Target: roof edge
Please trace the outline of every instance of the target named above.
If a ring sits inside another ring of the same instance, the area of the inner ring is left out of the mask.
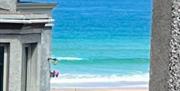
[[[0,19],[0,23],[18,23],[27,24],[40,23],[51,23],[55,21],[52,19],[37,19],[29,20],[25,20],[11,19]]]

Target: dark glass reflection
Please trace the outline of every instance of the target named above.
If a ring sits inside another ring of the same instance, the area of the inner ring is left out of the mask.
[[[3,91],[3,69],[4,65],[3,67],[4,61],[4,47],[0,47],[0,91]]]

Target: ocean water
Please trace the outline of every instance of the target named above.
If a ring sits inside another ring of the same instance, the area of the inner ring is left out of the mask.
[[[151,0],[59,0],[57,7],[53,11],[53,16],[55,19],[55,25],[53,29],[52,52],[52,56],[58,58],[61,62],[57,65],[52,65],[52,69],[60,71],[60,77],[51,80],[53,86],[58,88],[59,87],[99,87],[146,87],[149,79],[149,65],[150,47],[151,21],[152,7]]]

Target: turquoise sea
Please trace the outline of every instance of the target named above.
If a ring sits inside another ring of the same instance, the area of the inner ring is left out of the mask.
[[[52,56],[58,58],[61,62],[57,65],[52,65],[52,69],[60,71],[60,77],[51,80],[54,87],[110,87],[146,87],[149,79],[149,67],[150,45],[150,38],[152,6],[151,0],[59,0],[56,8],[52,12],[55,19],[55,24],[53,29],[52,52]]]

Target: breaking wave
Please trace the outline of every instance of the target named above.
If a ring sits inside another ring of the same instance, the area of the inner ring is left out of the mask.
[[[51,83],[75,83],[90,82],[148,82],[149,80],[149,74],[147,73],[143,74],[137,74],[133,75],[121,76],[116,75],[106,76],[95,75],[87,74],[63,74],[58,78],[53,78],[51,79]]]
[[[83,60],[83,58],[75,57],[57,57],[58,60],[62,60],[71,61],[76,61]]]
[[[102,76],[86,74],[78,75],[74,75],[68,76],[71,74],[64,74],[59,78],[55,78],[51,79],[52,88],[148,88],[149,74],[147,73],[145,74],[141,74],[125,76],[112,75],[110,76]]]

